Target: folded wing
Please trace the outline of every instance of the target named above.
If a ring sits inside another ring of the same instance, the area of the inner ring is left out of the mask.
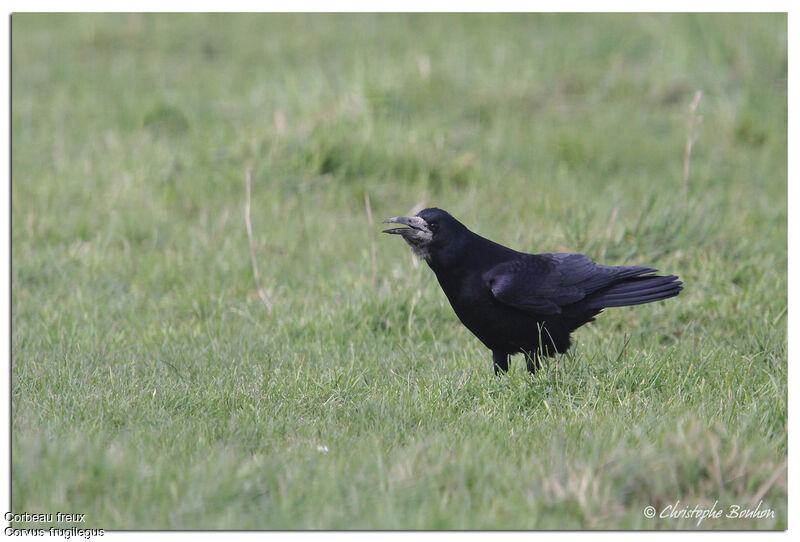
[[[610,266],[598,265],[585,255],[577,254],[539,254],[535,255],[523,255],[516,259],[497,265],[483,275],[483,280],[498,300],[508,305],[527,312],[544,315],[560,314],[563,307],[580,302],[588,309],[622,306],[653,302],[675,296],[683,288],[677,276],[655,276],[656,269],[642,266]]]

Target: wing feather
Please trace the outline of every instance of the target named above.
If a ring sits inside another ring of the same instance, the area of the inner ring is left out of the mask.
[[[652,268],[641,266],[628,266],[618,267],[598,265],[585,255],[567,253],[526,255],[493,267],[483,275],[483,280],[500,302],[527,312],[545,315],[560,314],[563,306],[579,302],[592,293],[621,280],[657,271]],[[616,291],[612,294],[619,294],[624,292]]]

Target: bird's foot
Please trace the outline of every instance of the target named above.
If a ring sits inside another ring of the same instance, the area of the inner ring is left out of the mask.
[[[493,351],[493,357],[494,369],[495,375],[499,375],[500,372],[505,373],[508,371],[508,354],[496,352]]]

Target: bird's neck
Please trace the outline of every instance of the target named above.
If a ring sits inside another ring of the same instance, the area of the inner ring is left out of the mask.
[[[457,279],[477,271],[483,272],[493,265],[511,258],[518,254],[517,252],[487,239],[469,231],[467,235],[460,238],[457,244],[451,243],[443,250],[431,250],[426,260],[429,266],[437,276],[446,275]]]

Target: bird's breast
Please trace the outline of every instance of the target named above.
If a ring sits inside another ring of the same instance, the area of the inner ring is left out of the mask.
[[[525,349],[535,349],[538,342],[539,327],[544,321],[532,315],[498,301],[482,277],[483,273],[476,272],[459,276],[451,274],[436,275],[439,282],[459,320],[485,345],[492,350],[502,350],[512,353]]]
[[[457,280],[449,277],[445,280],[438,276],[440,284],[452,307],[461,322],[486,345],[491,347],[492,339],[498,331],[497,326],[500,325],[503,312],[507,310],[505,306],[498,302],[479,274],[475,273]]]

